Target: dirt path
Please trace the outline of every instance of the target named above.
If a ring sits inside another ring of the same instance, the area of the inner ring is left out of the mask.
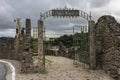
[[[46,68],[48,73],[44,74],[37,74],[39,73],[33,74],[19,74],[19,71],[18,71],[16,76],[16,80],[112,80],[105,72],[101,70],[91,71],[87,69],[84,69],[82,65],[82,67],[75,67],[73,64],[73,60],[72,60],[62,57],[47,56],[47,59],[50,60],[49,64],[47,64]],[[16,68],[17,70],[17,67]]]

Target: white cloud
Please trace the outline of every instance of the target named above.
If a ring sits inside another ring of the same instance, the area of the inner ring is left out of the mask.
[[[15,37],[15,33],[16,33],[15,29],[5,29],[7,30],[0,31],[0,37],[5,37],[3,36],[10,37]]]
[[[92,18],[93,20],[97,20],[100,16],[108,14],[115,16],[118,21],[120,21],[120,4],[119,6],[120,0],[1,0],[0,3],[0,35],[9,35],[4,32],[1,30],[6,30],[6,32],[9,31],[10,35],[14,36],[13,35],[14,31],[12,31],[14,29],[15,31],[15,22],[14,24],[13,19],[18,18],[18,17],[22,18],[22,27],[24,27],[25,23],[25,18],[31,18],[32,27],[37,27],[37,21],[40,17],[40,12],[44,12],[48,10],[50,10],[54,8],[63,8],[66,4],[68,7],[75,8],[85,11],[89,14],[90,10],[92,13]],[[84,21],[77,19],[70,20],[68,19],[59,19],[47,18],[49,19],[45,20],[45,25],[49,31],[58,32],[63,31],[67,29],[66,27],[68,26],[72,26],[74,24],[81,24],[85,23]],[[10,30],[11,28],[12,30]]]

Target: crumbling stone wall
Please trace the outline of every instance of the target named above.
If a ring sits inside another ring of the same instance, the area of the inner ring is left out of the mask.
[[[0,59],[13,59],[14,53],[13,55],[14,51],[14,47],[13,42],[14,44],[14,38],[7,38],[4,37],[0,38]]]
[[[30,73],[34,72],[34,68],[35,69],[33,64],[33,60],[32,55],[33,57],[32,52],[32,45],[31,30],[31,23],[30,19],[26,19],[26,28],[21,28],[20,18],[19,17],[16,21],[17,25],[15,38],[7,38],[3,39],[5,38],[0,39],[0,58],[5,59],[10,59],[17,60],[21,62],[21,73]]]
[[[21,35],[21,29],[22,31],[21,26],[20,18],[17,18],[16,21],[16,26],[17,24],[16,29],[16,33],[15,37],[14,46],[15,51],[14,56],[15,59],[19,60],[19,57],[22,51],[22,46],[23,48],[22,44],[23,46],[23,36],[25,35]]]
[[[32,45],[31,30],[31,23],[30,19],[26,19],[26,28],[21,28],[20,23],[20,22],[18,19],[17,25],[18,25],[16,30],[15,45],[14,44],[15,50],[15,57],[16,55],[15,59],[19,60],[21,63],[21,73],[30,73],[34,72],[34,68],[32,56]]]
[[[107,16],[104,16],[100,17],[98,21],[95,26],[95,34],[96,52],[97,66],[104,69],[107,72],[114,78],[117,80],[120,80],[120,41],[119,37],[120,29],[120,24],[118,23],[117,22],[114,18],[114,17],[106,15]]]
[[[64,42],[59,42],[59,54],[60,56],[64,56],[67,57],[68,55],[68,50],[64,44],[62,43]]]
[[[34,72],[34,68],[32,56],[32,44],[31,31],[31,20],[30,19],[26,19],[26,26],[25,30],[26,28],[26,33],[23,38],[23,43],[22,50],[22,54],[20,59],[22,63],[22,68],[21,72],[24,73],[29,73]]]

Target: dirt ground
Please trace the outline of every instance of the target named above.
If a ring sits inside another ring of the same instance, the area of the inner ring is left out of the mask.
[[[20,63],[18,61],[14,61],[8,60],[6,60],[10,62],[15,66],[16,70],[16,80],[112,80],[110,76],[105,73],[105,72],[101,70],[97,70],[93,71],[94,70],[88,70],[87,67],[88,66],[82,65],[78,67],[77,68],[74,64],[73,66],[73,60],[67,58],[61,57],[48,56],[46,57],[48,61],[47,60],[46,67],[46,72],[43,74],[36,73],[34,74],[20,74]],[[10,76],[10,70],[8,73],[8,80]]]

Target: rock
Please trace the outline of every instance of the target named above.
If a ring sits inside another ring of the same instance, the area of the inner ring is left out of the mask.
[[[13,59],[14,57],[14,53],[13,55],[14,51],[13,53],[14,49],[14,44],[13,46],[14,42],[14,38],[0,38],[0,58],[3,59]]]

